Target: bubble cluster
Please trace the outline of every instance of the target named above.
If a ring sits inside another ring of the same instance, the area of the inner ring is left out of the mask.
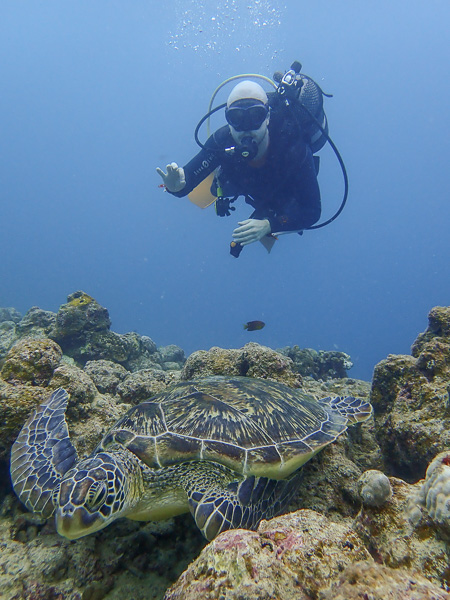
[[[195,0],[176,0],[174,29],[169,32],[169,46],[175,50],[187,49],[199,53],[209,54],[233,51],[240,54],[245,48],[256,47],[263,49],[265,53],[275,53],[274,44],[275,36],[281,23],[281,11],[276,0],[254,0],[250,2],[243,0],[224,0],[220,3],[210,1],[199,3]]]

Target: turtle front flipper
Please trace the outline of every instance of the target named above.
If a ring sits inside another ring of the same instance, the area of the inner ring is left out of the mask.
[[[296,471],[286,480],[277,480],[261,477],[252,476],[239,481],[235,480],[225,486],[220,485],[220,479],[207,487],[199,486],[188,493],[190,510],[199,528],[206,539],[210,541],[223,531],[238,528],[255,530],[262,519],[269,519],[282,513],[297,490],[301,475],[301,471]],[[211,463],[204,463],[207,467],[211,467]]]
[[[54,508],[52,497],[54,491],[62,477],[77,461],[76,451],[70,440],[67,425],[65,419],[65,412],[68,402],[68,394],[64,389],[60,388],[51,395],[50,399],[42,403],[27,420],[11,449],[11,475],[14,491],[29,510],[47,518],[53,514]]]

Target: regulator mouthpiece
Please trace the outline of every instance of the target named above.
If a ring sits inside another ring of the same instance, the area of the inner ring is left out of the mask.
[[[240,144],[236,147],[236,151],[240,157],[246,160],[251,160],[255,158],[258,152],[258,146],[254,139],[250,136],[246,136],[241,140]]]
[[[245,136],[238,145],[230,147],[225,149],[225,153],[232,155],[236,155],[240,158],[244,160],[250,160],[254,159],[257,155],[258,151],[258,145],[254,139],[250,136]]]

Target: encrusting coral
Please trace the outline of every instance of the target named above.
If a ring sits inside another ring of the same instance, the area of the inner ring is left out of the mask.
[[[422,515],[421,508],[424,508],[431,519],[438,527],[446,538],[450,541],[450,449],[437,455],[428,467],[425,478],[418,489],[416,493],[411,496],[408,507],[409,517],[412,523],[418,525]]]
[[[450,404],[449,400],[450,384],[450,307],[434,307],[429,314],[429,323],[427,331],[419,335],[412,347],[413,355],[390,355],[375,366],[371,394],[371,402],[374,408],[376,436],[383,453],[387,473],[414,483],[423,478],[428,465],[437,453],[450,448]]]
[[[346,378],[347,355],[285,349],[281,352],[252,343],[236,349],[213,348],[196,352],[186,359],[178,346],[157,347],[151,338],[134,333],[118,334],[110,330],[109,312],[85,292],[74,292],[56,314],[33,306],[22,319],[14,309],[0,309],[0,487],[0,584],[5,600],[129,598],[166,600],[200,598],[304,600],[313,597],[319,600],[364,598],[406,600],[449,600],[450,578],[450,400],[450,306],[431,309],[428,330],[418,336],[410,355],[390,356],[376,366],[371,391],[369,383]],[[80,457],[90,454],[109,427],[129,408],[175,382],[211,374],[236,375],[274,379],[318,397],[338,395],[370,396],[375,408],[375,418],[347,432],[304,466],[302,484],[290,508],[293,512],[261,524],[257,532],[238,530],[223,533],[206,547],[189,514],[157,524],[120,521],[105,530],[72,543],[57,537],[53,524],[26,512],[10,491],[7,460],[10,447],[29,414],[49,392],[63,385],[71,395],[66,415],[71,437]],[[300,370],[302,360],[311,373]],[[318,360],[329,365],[322,372]]]
[[[377,470],[372,469],[364,472],[358,479],[358,492],[363,502],[367,505],[377,507],[381,506],[392,497],[392,491],[389,479],[385,474]]]

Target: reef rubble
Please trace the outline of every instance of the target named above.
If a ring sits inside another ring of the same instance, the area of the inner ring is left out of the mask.
[[[0,598],[7,600],[163,600],[201,598],[206,600],[271,599],[408,599],[450,600],[450,307],[435,307],[430,311],[428,329],[413,342],[411,355],[389,356],[376,366],[372,383],[347,377],[352,361],[346,353],[322,352],[295,347],[275,350],[252,342],[239,349],[214,348],[198,351],[187,357],[177,345],[158,347],[150,337],[135,333],[119,334],[112,331],[108,310],[83,291],[72,293],[56,314],[33,306],[23,317],[14,308],[0,308],[0,482]],[[28,513],[12,492],[8,468],[10,447],[28,415],[51,391],[64,386],[71,396],[66,416],[72,440],[80,456],[88,455],[111,425],[130,408],[176,382],[215,374],[268,378],[308,392],[316,398],[344,394],[370,398],[375,411],[371,420],[353,427],[304,466],[302,484],[287,514],[261,523],[257,531],[234,530],[223,533],[207,545],[188,514],[158,523],[139,523],[124,519],[91,536],[72,542],[57,536],[53,522]]]

